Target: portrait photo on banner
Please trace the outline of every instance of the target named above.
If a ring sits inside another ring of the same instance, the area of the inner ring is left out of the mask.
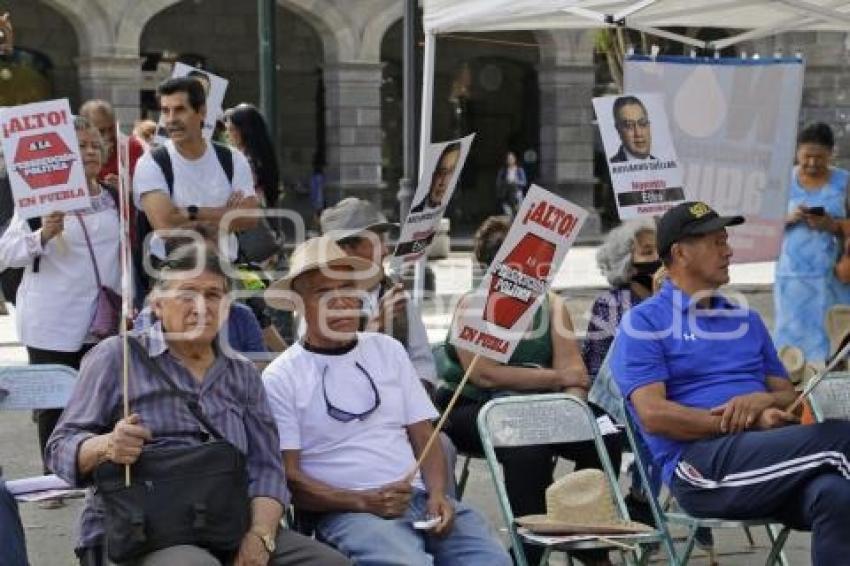
[[[412,200],[411,208],[402,227],[394,256],[407,262],[416,260],[425,253],[433,240],[446,208],[452,197],[475,135],[471,134],[463,138],[429,145],[425,153],[420,180]]]
[[[627,93],[622,95],[601,97],[592,99],[609,169],[620,219],[659,215],[677,203],[685,200],[681,171],[670,131],[662,95],[653,93]]]

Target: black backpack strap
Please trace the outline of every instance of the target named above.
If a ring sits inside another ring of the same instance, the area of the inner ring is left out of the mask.
[[[33,217],[35,218],[30,218],[26,221],[31,231],[35,232],[42,228],[42,221],[41,217]],[[33,272],[37,273],[39,271],[40,263],[40,256],[36,256],[33,261]]]
[[[211,142],[219,162],[226,175],[228,181],[232,187],[234,174],[234,167],[233,154],[230,148],[226,145],[215,142]]]
[[[165,179],[169,196],[173,195],[174,179],[174,174],[172,164],[168,150],[165,145],[160,145],[150,150],[151,157],[152,157],[161,170]]]
[[[226,440],[205,416],[196,397],[180,389],[168,374],[150,357],[142,344],[134,337],[128,335],[128,341],[131,348],[146,368],[165,382],[175,395],[183,399],[192,415],[198,420],[206,431],[217,440]]]

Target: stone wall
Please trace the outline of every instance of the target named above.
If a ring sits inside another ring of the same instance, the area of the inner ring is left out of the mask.
[[[49,57],[53,65],[51,76],[54,98],[69,97],[72,110],[80,105],[80,87],[76,64],[76,59],[79,53],[77,36],[72,26],[59,12],[43,4],[28,0],[8,0],[3,2],[2,11],[12,14],[16,46],[38,51]]]
[[[230,82],[225,101],[225,108],[244,102],[259,104],[259,84],[256,3],[225,0],[206,0],[202,3],[182,2],[158,14],[147,24],[142,35],[140,49],[142,53],[168,51],[203,55],[211,72],[228,78]],[[277,10],[278,104],[278,154],[281,161],[282,178],[288,185],[307,182],[317,144],[317,121],[320,110],[319,98],[320,70],[324,56],[321,40],[309,24],[297,15],[279,6]]]

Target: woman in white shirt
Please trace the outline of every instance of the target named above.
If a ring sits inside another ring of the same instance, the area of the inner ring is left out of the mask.
[[[27,221],[15,214],[8,229],[0,238],[0,271],[10,268],[24,268],[23,278],[17,292],[16,321],[20,340],[26,347],[30,364],[63,364],[78,370],[83,355],[98,341],[88,332],[94,315],[98,289],[92,259],[83,228],[88,234],[102,283],[116,291],[120,289],[119,245],[120,229],[116,199],[96,180],[105,156],[103,141],[99,132],[85,118],[76,117],[74,123],[79,143],[91,204],[87,209],[67,213],[54,212],[41,219],[41,227],[33,231]],[[61,413],[61,409],[36,411],[41,453]]]

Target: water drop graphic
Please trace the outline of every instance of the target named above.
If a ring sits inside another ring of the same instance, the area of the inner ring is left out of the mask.
[[[676,123],[681,130],[688,135],[698,138],[706,138],[711,136],[723,126],[727,113],[727,105],[721,88],[711,67],[700,65],[687,77],[675,96],[673,103],[673,115]]]

